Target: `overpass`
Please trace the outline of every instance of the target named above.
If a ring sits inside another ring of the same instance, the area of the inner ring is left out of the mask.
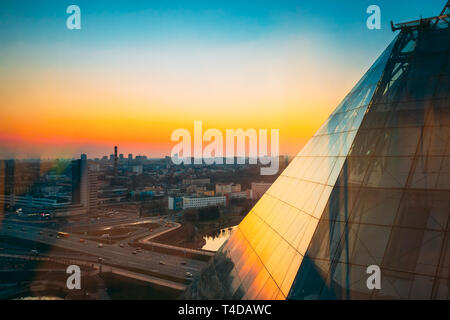
[[[175,287],[171,282],[182,284],[182,286],[177,286],[180,290],[189,279],[189,275],[198,273],[206,264],[206,262],[170,255],[166,255],[156,252],[151,252],[147,251],[136,255],[133,254],[134,248],[127,246],[123,248],[117,245],[113,245],[103,244],[103,247],[99,247],[97,241],[91,241],[85,240],[82,244],[79,240],[84,238],[72,233],[68,238],[55,239],[55,230],[40,228],[33,226],[24,226],[12,224],[3,221],[0,231],[0,235],[3,235],[37,242],[69,250],[85,253],[93,256],[93,260],[103,257],[104,261],[102,265],[106,264],[114,267],[113,272],[119,272],[123,275],[127,274],[131,277],[138,277],[157,284],[162,284],[156,281],[162,281],[164,286]],[[95,262],[90,261],[91,264]]]

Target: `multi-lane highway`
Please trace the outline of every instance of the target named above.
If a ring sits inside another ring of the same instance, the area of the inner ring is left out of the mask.
[[[100,245],[97,241],[85,239],[85,237],[72,233],[66,238],[64,237],[58,238],[56,230],[27,225],[19,224],[3,220],[0,224],[0,235],[4,235],[33,241],[46,244],[55,247],[72,250],[104,259],[104,264],[119,266],[124,269],[141,270],[161,275],[164,278],[171,277],[169,278],[187,279],[199,272],[201,268],[205,266],[206,262],[191,259],[187,259],[179,256],[164,254],[157,252],[143,250],[139,253],[135,252],[135,247],[128,246],[125,240],[114,244],[104,244]],[[141,219],[139,223],[157,223],[160,219]],[[51,255],[51,252],[45,253]]]

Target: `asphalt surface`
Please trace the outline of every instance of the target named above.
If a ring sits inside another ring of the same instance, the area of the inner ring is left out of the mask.
[[[135,248],[128,245],[129,239],[112,244],[104,244],[99,248],[99,242],[92,240],[87,240],[83,236],[71,233],[68,238],[57,238],[57,230],[45,228],[29,224],[17,223],[14,221],[3,220],[0,224],[0,235],[5,235],[37,242],[60,248],[67,249],[94,256],[103,258],[105,264],[113,264],[125,269],[130,268],[150,271],[162,275],[174,277],[181,279],[189,279],[191,273],[194,277],[206,264],[205,262],[172,255],[164,254],[157,252],[143,250],[141,253],[133,254]],[[97,221],[99,223],[91,223],[94,221],[83,222],[74,224],[74,229],[78,230],[86,230],[82,227],[89,225],[89,229],[122,225],[136,222],[136,218],[123,219],[123,216],[116,219],[108,219]],[[150,232],[142,233],[142,235],[154,235],[164,231],[164,225]],[[161,219],[139,219],[139,223],[158,223]],[[51,251],[45,253],[51,256]],[[85,242],[80,242],[81,238]]]

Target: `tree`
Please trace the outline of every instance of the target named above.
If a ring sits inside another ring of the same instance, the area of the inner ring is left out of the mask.
[[[205,207],[207,208],[203,208],[199,209],[199,214],[198,212],[199,220],[202,221],[207,221],[216,219],[220,217],[220,211],[218,207]]]

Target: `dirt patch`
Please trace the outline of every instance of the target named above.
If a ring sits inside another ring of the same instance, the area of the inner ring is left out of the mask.
[[[142,228],[155,229],[160,227],[160,224],[154,223],[144,223],[135,225],[137,227]]]
[[[105,229],[101,229],[88,231],[79,234],[90,236],[100,237],[103,235],[107,234],[111,237],[118,236],[125,236],[139,230],[139,228],[135,227],[116,227],[118,228]]]
[[[159,236],[152,239],[152,241],[159,243],[172,245],[186,248],[195,249],[201,249],[206,242],[203,238],[202,232],[198,232],[198,229],[191,223],[185,223],[180,227],[176,229]]]
[[[155,223],[145,223],[141,224],[131,225],[124,226],[112,227],[108,229],[100,229],[92,230],[84,232],[79,232],[76,234],[91,236],[96,237],[100,237],[106,234],[110,237],[125,237],[130,235],[134,232],[139,231],[145,229],[154,229],[160,227],[160,225]]]

